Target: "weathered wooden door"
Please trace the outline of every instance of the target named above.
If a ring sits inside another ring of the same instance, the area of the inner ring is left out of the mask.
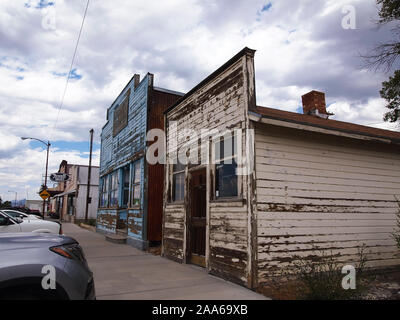
[[[190,261],[191,263],[205,267],[206,233],[206,169],[200,169],[191,173],[190,190],[190,205],[189,212],[190,210],[189,228],[190,236],[189,234],[190,244]]]

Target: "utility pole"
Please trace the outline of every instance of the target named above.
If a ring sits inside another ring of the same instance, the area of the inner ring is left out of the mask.
[[[47,143],[47,152],[46,161],[45,178],[45,190],[47,190],[47,185],[48,167],[49,151],[50,145],[51,145],[49,141]],[[43,203],[43,221],[45,218],[45,206],[46,200],[44,200]],[[49,200],[47,200],[47,209],[49,205]]]
[[[93,139],[93,135],[94,131],[92,128],[90,131],[90,150],[89,161],[88,174],[87,189],[86,202],[85,221],[86,223],[88,220],[88,213],[90,196],[90,192],[91,176],[92,158]]]
[[[44,144],[47,148],[46,162],[45,177],[44,186],[44,190],[47,190],[47,183],[48,167],[49,151],[50,145],[51,147],[50,141],[45,142],[45,141],[36,138],[28,137],[21,137],[22,140],[35,140],[40,142]],[[43,217],[42,215],[43,221],[45,218],[45,209],[46,201],[47,200],[43,199],[43,208],[42,206],[43,213]]]
[[[15,191],[7,191],[10,193],[14,193],[15,195],[15,201],[14,206],[17,207],[17,192]],[[12,201],[11,202],[12,204]]]

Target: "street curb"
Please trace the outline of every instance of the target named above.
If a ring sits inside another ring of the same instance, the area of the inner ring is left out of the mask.
[[[94,226],[92,226],[82,223],[79,224],[80,227],[93,232],[96,232],[96,227]]]

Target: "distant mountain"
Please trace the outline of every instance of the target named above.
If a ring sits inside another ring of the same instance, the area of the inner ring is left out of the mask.
[[[17,200],[17,202],[14,201],[16,200],[11,201],[12,206],[19,207],[24,207],[26,202],[26,199],[20,199],[22,200]]]

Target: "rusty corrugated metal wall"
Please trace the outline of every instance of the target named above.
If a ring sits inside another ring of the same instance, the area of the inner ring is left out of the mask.
[[[147,208],[147,232],[149,241],[161,242],[162,238],[162,222],[164,178],[164,164],[149,165],[148,163],[147,168],[148,183],[147,198],[148,205]],[[164,130],[164,112],[167,108],[175,103],[181,96],[176,94],[158,90],[154,87],[149,91],[148,119],[147,130],[156,129],[156,128]]]

